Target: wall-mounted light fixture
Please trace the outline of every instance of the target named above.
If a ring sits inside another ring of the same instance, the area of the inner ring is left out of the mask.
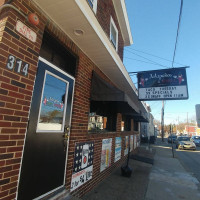
[[[75,29],[74,32],[74,34],[78,36],[82,36],[84,33],[84,31],[80,29]]]

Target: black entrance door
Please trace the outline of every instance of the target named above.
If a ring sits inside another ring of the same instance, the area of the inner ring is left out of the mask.
[[[71,114],[73,95],[74,80],[71,76],[49,63],[44,59],[40,58],[38,66],[38,70],[34,88],[29,120],[29,124],[25,141],[24,153],[23,155],[19,186],[18,191],[18,200],[26,200],[39,199],[51,192],[63,187],[65,180],[65,171],[67,151],[66,145],[67,143],[63,136],[69,129],[65,127],[70,125]]]

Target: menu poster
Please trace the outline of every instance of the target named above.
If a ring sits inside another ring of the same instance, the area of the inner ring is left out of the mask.
[[[129,148],[129,136],[125,136],[124,150],[124,156],[128,154]]]
[[[102,142],[102,148],[101,157],[101,161],[100,172],[101,172],[110,166],[111,166],[111,162],[112,146],[112,138],[108,138],[110,139],[103,139]]]
[[[93,164],[94,146],[94,142],[84,142],[80,143],[76,143],[75,150],[74,162],[72,178],[70,191],[72,191],[76,189],[91,179],[92,179],[93,168]]]
[[[115,140],[115,158],[114,162],[115,162],[121,159],[121,141],[122,141],[121,137],[116,137]]]
[[[130,152],[133,151],[133,142],[134,138],[133,140],[133,135],[131,135],[130,138]]]

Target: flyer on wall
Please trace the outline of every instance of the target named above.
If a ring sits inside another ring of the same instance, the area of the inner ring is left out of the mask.
[[[137,137],[138,136],[134,135],[134,150],[137,146]]]
[[[110,166],[111,166],[111,162],[112,146],[112,138],[108,138],[110,139],[103,139],[102,142],[102,148],[101,157],[101,161],[100,172],[101,172]]]
[[[131,135],[130,138],[130,151],[133,151],[133,135]]]
[[[128,154],[129,148],[129,136],[125,136],[124,150],[124,156]]]
[[[72,179],[71,183],[71,187],[70,191],[72,191],[76,189],[91,179],[92,179],[93,168],[93,164],[94,146],[94,142],[84,142],[82,143],[76,143],[75,148],[74,164],[73,169]]]
[[[116,137],[115,140],[115,158],[114,162],[115,162],[121,159],[121,140],[122,142],[121,137]]]

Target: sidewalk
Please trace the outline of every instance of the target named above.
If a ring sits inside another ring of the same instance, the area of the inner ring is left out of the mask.
[[[198,180],[186,171],[175,156],[173,159],[172,156],[171,148],[169,148],[167,144],[159,142],[159,138],[157,144],[151,146],[152,149],[146,150],[147,146],[141,146],[139,149],[139,158],[145,158],[138,160],[130,159],[129,166],[134,169],[131,178],[122,177],[120,169],[118,169],[112,173],[109,177],[97,186],[89,193],[82,197],[83,200],[150,200],[189,200],[187,199],[196,200],[200,200],[200,195],[199,184]],[[145,162],[152,158],[154,158],[154,165]],[[70,200],[78,200],[78,198],[74,197]]]
[[[187,200],[191,199],[192,200],[200,200],[200,195],[199,184],[198,180],[185,170],[177,158],[172,158],[172,153],[171,148],[167,145],[160,142],[152,147],[157,150],[154,159],[154,165],[150,174],[149,178],[149,182],[148,186],[145,200],[155,200],[159,199],[166,200],[183,200],[183,199]]]
[[[131,199],[137,200],[141,200],[145,198],[145,194],[148,186],[148,178],[151,171],[152,165],[147,163],[131,159],[129,161],[129,165],[133,170],[131,177],[129,178],[121,176],[121,170],[120,168],[118,169],[110,176],[107,179],[101,183],[94,189],[88,194],[87,194],[81,199],[86,200],[127,200]],[[146,149],[145,147],[140,149],[140,155],[142,156],[146,155],[146,159],[147,157],[151,157],[152,153],[146,153]]]

